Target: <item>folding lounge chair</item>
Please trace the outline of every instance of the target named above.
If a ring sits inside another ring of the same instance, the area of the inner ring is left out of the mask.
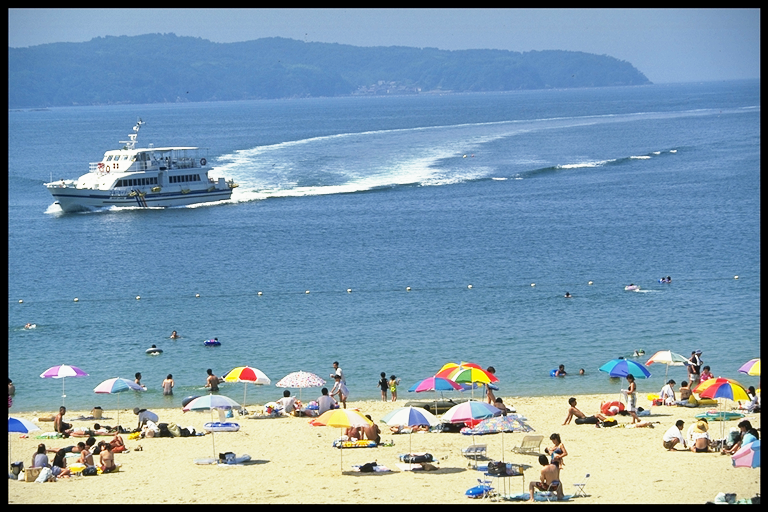
[[[587,495],[585,491],[585,486],[590,475],[588,472],[581,483],[576,483],[572,484],[576,487],[576,492],[575,497],[580,497],[578,496],[587,497]]]
[[[525,436],[522,441],[520,446],[514,447],[513,446],[512,451],[516,453],[525,454],[538,455],[540,445],[544,437],[540,435],[532,435],[530,436]]]
[[[546,491],[542,491],[542,493],[548,501],[557,501],[557,489],[563,484],[559,480],[552,483],[554,484],[550,484]]]
[[[469,459],[473,459],[475,467],[477,466],[477,460],[480,458],[485,458],[487,449],[487,445],[471,445],[463,449],[462,450],[462,455]]]

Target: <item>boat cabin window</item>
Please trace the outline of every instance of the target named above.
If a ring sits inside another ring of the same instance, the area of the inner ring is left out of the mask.
[[[169,183],[197,182],[201,181],[199,174],[190,175],[169,176]]]
[[[139,186],[158,185],[158,177],[151,177],[149,178],[142,178],[122,179],[117,182],[115,186],[118,187],[128,187]]]
[[[110,162],[112,159],[112,155],[110,155],[106,158],[106,162]]]

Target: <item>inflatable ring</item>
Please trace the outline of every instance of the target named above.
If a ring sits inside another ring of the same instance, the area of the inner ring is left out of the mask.
[[[616,407],[618,408],[618,412],[624,411],[625,407],[623,403],[617,400],[618,401],[613,401],[604,403],[601,407],[601,412],[606,415],[613,416],[618,413],[614,411],[611,411],[611,408]]]
[[[558,369],[552,369],[549,375],[552,377],[556,377]]]
[[[204,424],[204,430],[211,432],[235,432],[239,431],[240,427],[238,423],[228,422],[210,422]]]
[[[205,166],[207,162],[205,158],[201,158],[200,162],[201,166]]]
[[[152,355],[161,354],[163,353],[163,350],[158,348],[150,348],[145,351],[145,352]]]

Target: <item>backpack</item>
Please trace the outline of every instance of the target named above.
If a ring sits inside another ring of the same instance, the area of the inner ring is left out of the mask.
[[[617,425],[618,421],[614,418],[606,418],[608,419],[604,420],[602,426],[605,427],[613,427]]]

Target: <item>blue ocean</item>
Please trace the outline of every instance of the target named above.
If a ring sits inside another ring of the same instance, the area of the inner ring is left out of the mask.
[[[501,397],[617,392],[622,385],[597,369],[609,360],[643,350],[642,363],[658,350],[670,350],[686,356],[698,349],[714,374],[758,386],[759,378],[737,373],[743,363],[760,356],[760,81],[739,81],[588,89],[494,93],[75,107],[8,111],[8,373],[17,389],[11,411],[53,411],[63,402],[72,410],[116,407],[118,397],[93,393],[100,381],[141,373],[148,392],[121,394],[120,407],[178,407],[185,396],[205,394],[206,368],[221,376],[239,365],[259,368],[273,380],[270,386],[247,385],[247,404],[276,400],[284,391],[273,384],[289,373],[303,369],[328,379],[334,360],[343,368],[352,400],[379,399],[379,372],[400,378],[399,400],[428,398],[406,390],[450,362],[468,361],[496,368]],[[77,178],[108,149],[118,149],[139,117],[144,121],[137,145],[207,147],[213,174],[239,182],[230,202],[177,208],[109,210],[64,215],[42,183],[61,178]],[[679,383],[686,378],[686,368],[654,364],[651,377],[637,382],[640,394],[659,392],[667,373]],[[44,380],[39,374],[60,363],[78,366],[88,377]],[[242,402],[246,384],[226,383],[220,392]],[[176,382],[175,395],[163,397],[160,384],[169,372]],[[561,363],[570,375],[561,379],[548,376]],[[153,343],[165,351],[157,357],[144,353]],[[300,391],[305,401],[320,394],[317,388]],[[216,336],[222,345],[205,347],[203,341]],[[168,339],[175,329],[183,338]]]

